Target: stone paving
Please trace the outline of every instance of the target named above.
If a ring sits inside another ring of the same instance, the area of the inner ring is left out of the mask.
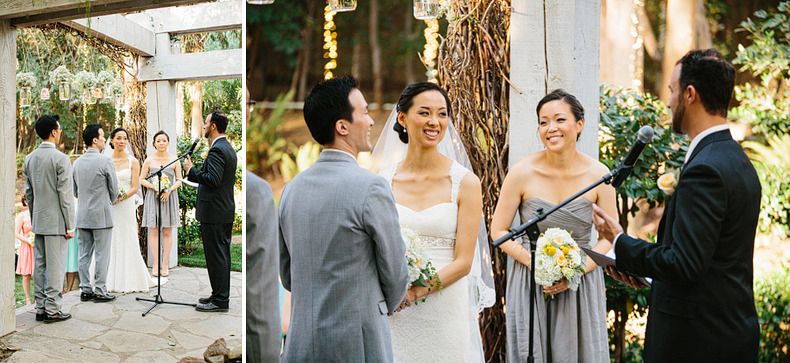
[[[67,321],[49,324],[35,321],[35,310],[33,306],[16,309],[17,331],[3,338],[8,346],[22,348],[9,358],[6,362],[99,362],[103,363],[122,362],[162,362],[173,363],[187,356],[202,358],[206,347],[219,338],[224,338],[229,348],[241,345],[243,324],[242,319],[242,274],[234,271],[231,275],[231,298],[229,313],[202,313],[189,306],[160,304],[144,317],[140,316],[154,304],[144,301],[136,301],[135,298],[156,295],[156,288],[146,293],[113,294],[119,297],[112,303],[80,302],[78,290],[66,294],[63,299],[62,312],[72,314],[72,318]],[[211,290],[206,270],[202,268],[177,267],[171,269],[167,282],[164,277],[161,292],[164,301],[196,303],[199,297],[209,296]]]

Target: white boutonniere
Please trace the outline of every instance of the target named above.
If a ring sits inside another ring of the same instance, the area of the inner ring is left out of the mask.
[[[660,176],[657,181],[657,185],[661,191],[668,195],[672,195],[674,192],[679,179],[679,170],[675,169],[670,169],[668,172]]]

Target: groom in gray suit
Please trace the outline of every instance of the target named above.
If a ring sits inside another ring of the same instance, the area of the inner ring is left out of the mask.
[[[62,132],[57,116],[43,115],[35,122],[35,129],[42,142],[40,146],[25,158],[23,172],[25,180],[25,192],[32,224],[32,231],[35,235],[34,249],[35,253],[34,283],[36,304],[36,320],[51,323],[69,319],[71,315],[61,313],[63,280],[65,272],[68,245],[67,240],[74,237],[74,210],[72,202],[71,165],[69,157],[57,150],[55,145],[59,142]]]
[[[299,174],[285,187],[279,205],[280,235],[280,269],[282,283],[292,294],[290,327],[281,362],[392,362],[393,355],[387,314],[393,313],[402,301],[409,281],[405,257],[405,246],[400,233],[398,216],[391,190],[386,180],[359,167],[356,162],[356,153],[372,150],[369,134],[373,121],[368,115],[366,103],[353,77],[328,79],[314,86],[304,103],[304,116],[312,136],[324,149],[315,165]]]
[[[105,146],[106,139],[100,125],[92,124],[86,127],[83,133],[83,140],[88,148],[83,155],[76,160],[73,167],[74,195],[78,200],[76,223],[78,230],[80,287],[82,291],[81,296],[81,301],[107,302],[114,300],[115,296],[109,295],[106,286],[106,277],[109,264],[113,222],[112,203],[116,201],[119,192],[115,168],[112,159],[108,156],[101,153]],[[95,253],[95,275],[94,283],[95,289],[91,285],[91,278],[89,270],[91,259]]]

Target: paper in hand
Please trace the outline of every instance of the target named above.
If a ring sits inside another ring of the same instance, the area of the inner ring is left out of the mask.
[[[182,178],[176,178],[176,180],[180,181],[185,185],[192,187],[198,187],[199,185],[198,183],[192,182]]]
[[[581,248],[595,263],[604,268],[611,266],[617,269],[616,262],[616,256],[613,249],[611,250],[605,255],[599,253],[587,248],[581,247]],[[623,272],[632,276],[636,279],[636,280],[645,285],[652,285],[652,279],[648,277],[643,277],[634,275],[627,272]]]

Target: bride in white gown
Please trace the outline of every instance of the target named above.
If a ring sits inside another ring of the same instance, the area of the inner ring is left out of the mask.
[[[429,248],[430,261],[437,271],[442,289],[437,289],[439,281],[432,281],[435,287],[410,286],[406,298],[397,312],[389,318],[395,362],[484,362],[482,343],[476,317],[481,308],[492,305],[494,297],[492,285],[483,285],[480,270],[481,249],[477,242],[482,212],[481,182],[472,172],[454,160],[442,154],[437,148],[450,127],[448,99],[444,91],[434,83],[423,82],[408,86],[399,99],[395,121],[392,116],[376,146],[372,158],[383,170],[379,173],[390,182],[399,215],[400,225],[416,232],[418,236]],[[391,126],[400,138],[400,150],[407,146],[405,158],[396,155],[399,151],[385,145]]]
[[[147,292],[154,283],[143,260],[139,247],[138,228],[136,221],[136,214],[137,208],[142,202],[137,194],[139,184],[140,162],[134,158],[128,145],[128,133],[123,128],[115,128],[110,136],[111,157],[115,165],[119,188],[126,192],[120,195],[112,207],[114,222],[110,252],[110,258],[106,285],[109,291],[116,292]]]

